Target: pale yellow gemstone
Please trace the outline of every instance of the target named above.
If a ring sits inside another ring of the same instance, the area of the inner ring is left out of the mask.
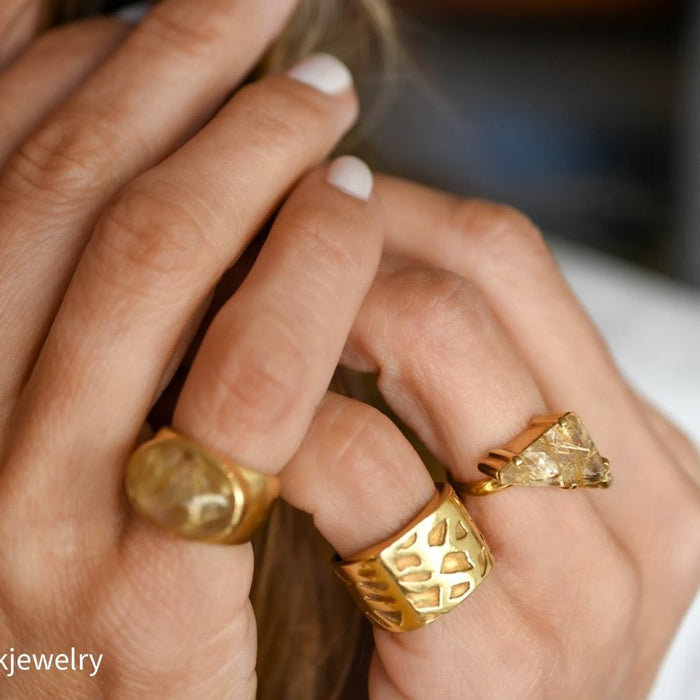
[[[182,444],[162,440],[136,452],[127,470],[126,486],[131,502],[137,510],[162,527],[186,537],[196,539],[210,539],[226,531],[231,523],[235,504],[235,499],[228,476],[214,461]]]
[[[554,485],[566,488],[574,488],[586,486],[607,486],[611,481],[608,465],[595,446],[580,419],[573,413],[568,413],[559,421],[555,423],[516,457],[503,466],[499,473],[499,482],[505,484]]]

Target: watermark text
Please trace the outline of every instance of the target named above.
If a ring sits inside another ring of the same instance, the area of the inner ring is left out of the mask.
[[[8,651],[0,656],[0,672],[4,672],[6,678],[12,678],[17,672],[38,671],[49,671],[54,670],[87,672],[90,677],[96,677],[103,659],[103,654],[83,653],[78,653],[74,647],[70,647],[70,652],[64,653],[19,653],[12,646]]]

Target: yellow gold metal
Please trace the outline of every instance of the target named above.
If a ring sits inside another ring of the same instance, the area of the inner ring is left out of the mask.
[[[573,411],[560,415],[539,416],[533,419],[527,429],[503,448],[491,450],[488,455],[478,466],[479,470],[487,475],[488,479],[472,482],[450,482],[461,496],[472,495],[487,495],[513,485],[556,486],[566,489],[576,489],[580,487],[591,487],[608,488],[612,482],[608,460],[601,456],[580,419]]]
[[[136,449],[129,460],[125,474],[125,488],[131,504],[138,513],[156,525],[181,537],[200,541],[231,544],[246,542],[266,517],[269,507],[279,494],[279,478],[250,469],[165,427],[159,431],[153,438]]]
[[[343,581],[362,610],[375,625],[392,632],[401,632],[417,629],[434,621],[462,602],[487,576],[493,566],[493,559],[481,535],[461,502],[450,485],[445,483],[422,511],[398,534],[343,560],[336,554],[333,560],[334,570]]]

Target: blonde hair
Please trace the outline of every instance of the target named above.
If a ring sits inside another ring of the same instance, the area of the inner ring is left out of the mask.
[[[271,49],[263,62],[264,69],[274,70],[315,51],[327,49],[352,66],[355,72],[369,68],[376,73],[377,65],[372,62],[372,58],[381,60],[384,68],[396,58],[399,48],[394,27],[393,15],[386,0],[302,0],[285,31]]]
[[[254,537],[255,568],[251,597],[258,625],[258,699],[263,700],[356,700],[367,695],[367,677],[373,646],[372,629],[330,569],[332,550],[314,527],[311,517],[278,500],[267,521]],[[270,49],[257,68],[257,74],[275,70],[315,51],[327,49],[349,64],[360,80],[384,75],[397,58],[399,50],[388,0],[302,0],[287,28]],[[51,25],[95,13],[107,4],[107,0],[46,0],[46,24]]]

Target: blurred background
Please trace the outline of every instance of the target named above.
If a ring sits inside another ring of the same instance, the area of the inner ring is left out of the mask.
[[[700,120],[700,26],[696,5],[673,0],[404,0],[397,3],[408,62],[395,78],[393,100],[375,128],[364,152],[380,168],[427,181],[443,188],[508,202],[529,214],[542,228],[700,287],[700,196]]]

